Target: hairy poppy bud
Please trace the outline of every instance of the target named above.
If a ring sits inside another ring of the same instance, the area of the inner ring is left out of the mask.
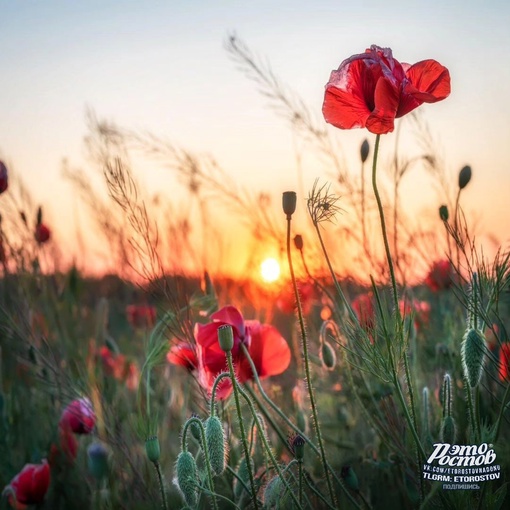
[[[282,201],[283,210],[286,215],[289,220],[296,209],[297,200],[297,196],[295,192],[291,191],[283,192]]]
[[[232,326],[227,324],[226,324],[219,327],[217,331],[218,333],[218,339],[220,347],[224,352],[230,352],[234,345],[234,340]]]
[[[159,440],[157,436],[151,436],[146,439],[145,444],[145,448],[147,456],[151,462],[156,463],[159,461],[160,455],[160,445]]]
[[[101,480],[107,475],[108,471],[108,451],[102,443],[98,442],[94,442],[89,446],[87,450],[88,460],[88,465],[89,471],[97,480]]]
[[[441,205],[439,209],[439,212],[440,218],[443,222],[447,222],[449,218],[449,214],[448,207],[445,205]]]
[[[326,370],[331,371],[335,368],[336,362],[336,355],[334,350],[330,343],[326,341],[323,341],[321,347],[320,354],[321,362],[322,360],[322,365]]]
[[[298,234],[294,238],[294,242],[296,249],[298,249],[300,251],[302,250],[304,245],[302,236]]]
[[[187,451],[181,451],[177,458],[176,469],[176,477],[177,485],[187,505],[193,508],[195,508],[198,502],[197,490],[198,480],[198,472],[195,460],[191,453]]]
[[[212,416],[207,419],[205,426],[206,447],[208,448],[212,469],[218,475],[222,474],[225,469],[226,459],[225,437],[222,423],[217,416]]]
[[[193,437],[197,442],[201,443],[202,439],[200,427],[196,422],[192,422],[189,426],[191,433]],[[200,419],[199,415],[195,413],[192,413],[192,418],[195,418]]]
[[[441,427],[440,434],[441,441],[444,443],[455,444],[456,429],[455,422],[452,416],[446,416],[443,420]]]
[[[283,487],[284,487],[280,477],[277,475],[272,478],[268,483],[265,488],[264,493],[264,503],[265,507],[269,509],[277,506],[280,499]]]
[[[468,165],[467,165],[463,167],[459,173],[458,183],[459,185],[460,190],[461,189],[465,188],[470,181],[472,176],[472,171],[470,166]]]
[[[442,398],[441,398],[444,411],[443,414],[445,416],[451,416],[452,403],[451,380],[450,374],[446,373],[443,380],[443,385],[441,394]]]
[[[486,342],[482,332],[477,329],[471,328],[466,331],[461,347],[461,357],[464,374],[471,388],[477,387],[481,379],[485,352],[486,350]]]
[[[367,159],[369,155],[370,148],[369,143],[367,139],[364,139],[361,145],[360,150],[360,155],[362,163],[364,163]]]

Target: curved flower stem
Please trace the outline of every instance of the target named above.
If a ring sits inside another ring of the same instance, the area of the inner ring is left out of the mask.
[[[187,432],[190,425],[195,424],[199,427],[201,438],[203,452],[206,466],[208,482],[214,510],[218,510],[218,505],[215,491],[209,452],[206,441],[204,425],[200,419],[195,417],[191,417],[186,422],[183,429],[181,440],[181,445],[182,451],[187,451]]]
[[[251,492],[251,497],[255,510],[259,508],[257,497],[257,493],[254,480],[254,477],[251,465],[250,450],[246,436],[239,398],[240,389],[235,374],[231,351],[230,350],[226,352],[227,362],[232,383],[236,408],[239,424],[241,439],[246,460],[246,464],[249,477]]]
[[[372,185],[377,204],[386,256],[389,270],[397,325],[397,331],[401,345],[405,343],[403,327],[398,298],[398,293],[393,262],[389,244],[383,207],[377,185],[377,180],[376,175],[378,154],[379,150],[380,134],[377,134],[375,143],[372,170]],[[406,411],[406,417],[410,414],[409,424],[415,441],[418,458],[418,466],[421,467],[421,458],[425,456],[417,432],[417,424],[414,399],[414,394],[408,360],[407,351],[404,351],[404,360],[405,376],[409,394],[410,408],[409,414],[404,400],[403,404]],[[398,387],[399,393],[401,394],[400,384],[395,370],[395,383]]]
[[[305,368],[305,374],[312,411],[313,420],[321,456],[321,459],[331,501],[336,506],[336,498],[331,481],[326,458],[318,416],[314,393],[312,384],[308,350],[308,344],[307,335],[304,323],[301,302],[298,290],[292,262],[290,239],[291,223],[291,218],[289,214],[287,217],[287,254],[292,283],[296,300],[302,340],[304,368]]]
[[[216,378],[213,384],[211,392],[210,407],[210,415],[211,417],[215,416],[215,410],[216,394],[217,388],[220,382],[227,377],[230,378],[230,372],[221,372]]]

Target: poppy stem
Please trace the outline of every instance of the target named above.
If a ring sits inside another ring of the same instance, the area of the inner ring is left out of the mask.
[[[289,268],[295,296],[301,333],[305,373],[313,420],[320,452],[321,461],[323,466],[323,470],[325,475],[331,502],[336,506],[337,505],[336,498],[333,488],[328,468],[318,416],[314,393],[312,384],[310,367],[308,349],[308,342],[306,330],[304,323],[303,315],[300,297],[298,290],[292,262],[290,237],[291,227],[291,216],[287,214],[287,252]]]
[[[259,507],[251,462],[250,451],[246,436],[243,417],[242,415],[239,396],[239,388],[235,374],[231,351],[230,350],[226,352],[227,361],[233,388],[235,404],[238,417],[241,440],[243,447],[250,484],[251,492],[251,498],[255,509],[257,510]]]
[[[381,198],[377,186],[377,161],[379,149],[380,137],[377,133],[375,142],[372,171],[372,185],[377,204],[386,256],[390,275],[396,321],[397,332],[400,342],[403,347],[405,343],[403,323],[399,305],[398,292],[393,262],[389,244],[385,219]],[[418,466],[421,466],[421,460],[425,455],[417,431],[417,426],[413,388],[408,359],[407,350],[404,350],[403,356],[405,372],[405,377],[408,389],[409,397],[409,410],[404,399],[402,403],[405,409],[405,416],[409,417],[408,421],[416,446]],[[400,385],[395,367],[394,381],[400,397],[401,393]]]

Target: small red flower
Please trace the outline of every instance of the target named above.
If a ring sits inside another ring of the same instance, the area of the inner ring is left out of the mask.
[[[451,287],[453,283],[453,268],[449,260],[443,259],[434,263],[425,279],[425,283],[433,292],[437,292],[441,290],[445,290]]]
[[[92,404],[89,399],[85,397],[73,401],[67,406],[62,414],[59,425],[65,429],[67,427],[76,434],[89,434],[93,429],[95,425],[96,419]]]
[[[368,292],[359,295],[353,300],[351,306],[357,317],[359,321],[362,328],[368,331],[374,330],[375,326],[375,317],[374,298],[372,292]]]
[[[182,366],[190,371],[190,372],[196,369],[198,365],[195,349],[190,344],[183,342],[173,345],[172,345],[167,355],[167,359],[169,363],[176,365]]]
[[[43,244],[45,243],[49,240],[51,236],[51,232],[49,228],[43,223],[40,223],[36,225],[36,226],[34,234],[34,237],[38,244]]]
[[[510,342],[506,342],[501,345],[499,352],[499,377],[501,381],[508,381],[510,374]]]
[[[113,352],[106,346],[102,346],[99,350],[99,355],[101,359],[104,374],[126,383],[126,387],[131,390],[134,390],[138,388],[139,376],[140,376],[138,366],[133,362],[129,362],[123,354]]]
[[[26,464],[22,470],[12,480],[6,489],[10,488],[15,493],[9,495],[9,502],[14,508],[19,509],[26,508],[25,505],[38,504],[42,503],[50,484],[50,467],[47,461],[44,459],[41,464]]]
[[[227,306],[211,315],[212,322],[205,325],[197,324],[195,328],[197,369],[199,383],[210,392],[215,379],[218,374],[226,369],[226,357],[218,342],[218,328],[224,325],[232,326],[234,337],[234,345],[231,352],[236,369],[236,374],[239,382],[243,383],[253,378],[253,372],[241,348],[241,344],[245,345],[253,361],[259,377],[264,378],[284,372],[290,363],[291,353],[287,342],[273,326],[253,320],[245,321],[241,313],[234,306]],[[229,396],[232,390],[230,383],[227,381],[219,387],[216,395],[220,400]]]
[[[126,313],[128,321],[134,329],[141,328],[152,328],[155,322],[156,318],[156,308],[152,306],[144,305],[128,305],[126,308]]]
[[[4,192],[8,189],[8,174],[6,165],[1,160],[0,163],[0,194]]]
[[[383,134],[393,131],[395,118],[402,117],[424,103],[432,103],[445,99],[450,93],[450,75],[446,68],[434,60],[425,60],[412,65],[401,63],[393,58],[391,49],[372,45],[365,53],[354,55],[342,62],[338,70],[332,72],[327,84],[323,106],[323,115],[327,122],[341,129],[366,128],[374,134]]]

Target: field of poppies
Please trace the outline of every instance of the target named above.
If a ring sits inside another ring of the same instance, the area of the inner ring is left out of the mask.
[[[416,110],[420,105],[442,101],[450,94],[450,72],[434,59],[410,65],[399,62],[388,48],[374,46],[343,61],[326,84],[322,124],[316,126],[304,106],[288,98],[284,90],[236,37],[230,38],[228,50],[265,89],[266,95],[283,103],[296,131],[305,134],[335,172],[335,183],[316,181],[305,200],[293,191],[284,192],[277,212],[272,213],[266,198],[242,194],[208,163],[154,136],[141,135],[91,118],[90,144],[106,190],[105,199],[79,171],[69,174],[111,250],[119,274],[90,278],[75,267],[61,269],[43,208],[33,205],[21,187],[12,185],[8,167],[0,162],[0,467],[1,509],[242,509],[431,508],[496,510],[508,507],[507,481],[510,470],[510,340],[510,253],[501,248],[490,255],[477,243],[463,209],[462,191],[471,184],[472,169],[466,165],[450,179]],[[281,276],[262,281],[249,271],[243,279],[227,277],[205,265],[199,275],[183,270],[194,248],[189,226],[175,215],[162,229],[160,211],[144,197],[127,155],[134,151],[165,160],[189,186],[190,200],[222,200],[252,232],[255,242],[278,245],[284,255]],[[409,222],[399,200],[400,183],[417,160],[444,192],[444,200],[433,205],[435,220],[429,230]],[[365,128],[370,134],[358,150],[361,172],[353,174],[340,165],[326,123],[340,129]],[[423,150],[416,156],[405,156],[405,148],[397,147],[389,168],[381,175],[379,152],[384,136],[401,126],[414,128]],[[296,208],[307,208],[307,227],[295,223]]]

